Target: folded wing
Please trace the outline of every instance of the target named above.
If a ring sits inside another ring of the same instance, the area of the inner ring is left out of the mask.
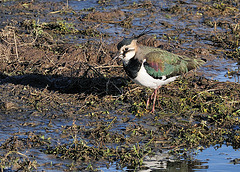
[[[199,59],[192,59],[184,56],[180,56],[169,52],[168,51],[160,50],[162,51],[157,51],[151,52],[145,55],[146,62],[145,60],[144,65],[144,66],[148,74],[155,78],[156,79],[169,78],[175,76],[181,75],[188,72],[189,71],[196,68],[204,63],[204,61]]]

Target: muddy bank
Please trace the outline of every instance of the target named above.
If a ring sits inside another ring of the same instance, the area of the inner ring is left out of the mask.
[[[164,2],[144,1],[140,3],[116,3],[100,2],[93,7],[76,10],[71,6],[61,2],[35,2],[9,1],[1,3],[1,12],[0,67],[0,114],[1,122],[0,139],[1,147],[0,164],[2,170],[50,170],[63,169],[67,171],[80,170],[96,171],[103,166],[107,167],[116,166],[116,169],[144,169],[142,162],[146,156],[152,156],[157,152],[168,150],[178,161],[182,158],[189,159],[192,150],[196,149],[200,150],[211,145],[221,144],[232,145],[235,149],[239,148],[239,83],[221,82],[204,78],[204,72],[192,72],[177,81],[163,87],[160,92],[156,107],[156,113],[151,113],[145,109],[147,97],[151,94],[151,89],[141,87],[131,82],[123,70],[120,61],[111,61],[117,52],[116,45],[122,36],[128,36],[142,32],[144,23],[153,30],[152,34],[146,35],[138,40],[141,44],[159,47],[178,54],[197,57],[203,57],[210,61],[217,58],[230,58],[238,61],[239,55],[238,47],[239,29],[238,19],[239,3],[235,1],[225,1],[224,3],[199,1],[195,2]]]

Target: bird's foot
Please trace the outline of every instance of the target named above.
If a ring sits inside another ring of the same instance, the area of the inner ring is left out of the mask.
[[[151,113],[154,113],[155,111],[155,107],[154,105],[151,111]]]

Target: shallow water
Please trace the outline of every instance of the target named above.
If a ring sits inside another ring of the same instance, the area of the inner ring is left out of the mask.
[[[191,171],[202,172],[206,171],[213,172],[224,172],[229,171],[234,172],[238,172],[240,168],[240,150],[238,149],[236,150],[231,146],[222,145],[221,147],[213,146],[205,149],[201,151],[197,151],[192,157],[192,160],[180,160],[174,159],[174,157],[170,155],[166,152],[167,153],[157,153],[152,157],[145,157],[144,159],[142,168],[137,170],[141,172],[149,172],[154,171],[152,172],[170,171],[168,172]],[[117,170],[115,164],[108,168],[99,166],[102,171],[108,172],[112,171],[133,171],[134,169],[125,168],[120,170]]]
[[[221,82],[233,82],[240,83],[240,74],[239,69],[240,67],[237,62],[234,61],[230,59],[218,58],[214,59],[214,60],[207,62],[207,64],[199,69],[198,71],[202,72],[204,77],[214,80],[217,80]]]
[[[178,16],[170,16],[165,14],[161,9],[166,9],[171,6],[175,5],[180,1],[169,1],[165,0],[159,1],[152,1],[156,10],[155,13],[146,12],[141,9],[132,10],[131,8],[126,8],[130,4],[134,4],[135,1],[111,1],[112,5],[103,6],[99,5],[96,0],[86,1],[73,1],[69,1],[69,4],[73,9],[77,11],[90,8],[95,8],[100,11],[116,9],[121,9],[127,12],[131,12],[134,14],[142,13],[142,16],[133,18],[133,28],[125,29],[115,24],[102,24],[97,28],[100,32],[107,33],[111,36],[114,36],[114,40],[107,40],[107,42],[113,43],[112,42],[132,35],[132,33],[139,34],[148,26],[153,30],[151,34],[156,36],[156,38],[164,42],[169,42],[163,37],[167,34],[172,35],[171,39],[176,39],[175,45],[177,45],[179,40],[187,41],[182,44],[181,45],[180,49],[195,49],[199,47],[206,48],[214,43],[204,38],[211,32],[214,32],[214,28],[210,28],[198,21],[200,20],[195,20],[190,17],[186,19],[179,19]],[[222,147],[216,150],[212,147],[206,149],[196,155],[193,155],[192,161],[178,161],[173,157],[169,157],[168,153],[162,154],[157,154],[157,156],[153,158],[146,158],[144,162],[146,169],[141,169],[141,171],[198,171],[239,171],[240,167],[239,164],[235,164],[231,161],[240,158],[239,150],[235,150],[230,146],[223,145]],[[63,143],[56,130],[66,125],[72,125],[74,118],[63,118],[59,120],[51,120],[51,127],[49,127],[50,120],[47,115],[44,117],[35,115],[27,110],[18,114],[14,117],[10,118],[5,114],[0,114],[1,121],[0,132],[0,143],[4,142],[10,135],[17,132],[19,133],[18,137],[21,138],[21,133],[29,132],[34,130],[37,133],[44,133],[45,137],[56,139],[56,142]],[[199,69],[199,72],[209,79],[218,80],[222,82],[240,82],[239,77],[239,66],[235,61],[223,58],[222,54],[210,54],[216,58],[207,62],[207,64]],[[56,171],[65,169],[65,166],[60,164],[71,164],[72,160],[64,160],[56,158],[50,155],[49,156],[38,150],[34,149],[32,150],[27,150],[26,155],[34,154],[36,160],[42,167],[38,168],[48,171]],[[119,170],[115,163],[111,164],[107,169],[104,163],[95,164],[100,171],[133,171],[133,169],[124,168]],[[185,1],[187,7],[191,7],[196,14],[197,10],[193,0]],[[89,122],[84,117],[79,117],[79,113],[77,117],[77,123],[85,124]],[[113,130],[127,129],[125,125],[121,123]],[[186,32],[183,30],[190,27],[192,31]],[[224,29],[217,27],[218,32],[223,32]],[[137,122],[141,123],[145,120],[141,117]],[[169,27],[164,26],[165,22],[173,26]],[[56,110],[56,112],[50,112],[52,113],[61,114],[61,111]],[[197,34],[203,36],[197,39],[195,37]],[[173,33],[176,29],[181,33]],[[232,71],[236,71],[232,74],[228,73]],[[76,40],[80,42],[85,40]],[[56,169],[59,163],[59,169]],[[137,28],[139,30],[133,30]],[[29,122],[34,121],[34,123]]]
[[[224,172],[227,171],[236,172],[240,170],[239,157],[240,159],[240,150],[238,149],[236,150],[231,146],[222,145],[220,148],[217,148],[216,146],[208,148],[199,153],[195,158],[200,161],[205,162],[204,166],[205,166],[207,170],[206,171]],[[198,171],[205,171],[203,170],[195,170]]]
[[[169,156],[167,153],[159,154],[151,158],[145,158],[144,162],[142,163],[146,164],[144,166],[148,169],[142,170],[140,171],[142,172],[159,171],[169,171],[173,172],[182,171],[197,171],[201,172],[205,171],[214,172],[224,172],[229,171],[234,172],[238,172],[240,168],[239,157],[240,159],[240,150],[238,149],[236,150],[231,146],[222,145],[221,147],[213,146],[205,149],[201,151],[196,151],[197,155],[193,155],[191,161],[181,160],[175,160],[174,157]]]

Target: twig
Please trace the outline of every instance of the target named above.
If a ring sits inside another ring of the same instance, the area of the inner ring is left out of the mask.
[[[57,65],[51,60],[53,59],[50,59],[45,53],[45,57],[55,66]]]
[[[13,32],[14,36],[15,49],[17,58],[19,62],[18,50],[17,46],[17,42],[15,32]]]
[[[103,44],[102,40],[102,36],[100,41],[101,43],[96,56],[97,58],[99,54],[101,49],[102,49]],[[104,52],[104,51],[103,50],[103,52]]]
[[[114,83],[110,81],[110,78],[109,78],[106,84],[106,94],[108,91],[108,86],[110,82],[122,95],[122,92]]]
[[[114,117],[114,118],[110,123],[105,129],[106,130],[108,130],[116,119],[118,118],[116,117]]]
[[[109,68],[123,68],[123,66],[121,65],[117,65],[105,66],[101,65],[103,66],[96,66],[95,69],[99,69],[100,67],[100,69]]]
[[[101,71],[100,73],[97,69],[96,71],[97,68],[87,63],[86,63],[90,69],[91,69],[100,77],[104,76],[103,75],[102,73],[101,75]],[[122,91],[111,81],[110,80],[110,78],[107,83],[105,84],[107,84],[106,89],[106,91],[107,93],[108,85],[110,83],[122,94]]]
[[[1,39],[5,42],[10,45],[16,45],[16,38],[15,31],[10,31],[13,32],[14,40],[14,42],[12,43],[3,38],[3,36],[1,36]],[[38,37],[38,33],[36,31],[36,35],[32,42],[28,43],[24,43],[20,44],[19,42],[18,46],[23,46],[32,45],[35,41],[36,43],[36,41]],[[13,27],[10,28],[13,30]]]

